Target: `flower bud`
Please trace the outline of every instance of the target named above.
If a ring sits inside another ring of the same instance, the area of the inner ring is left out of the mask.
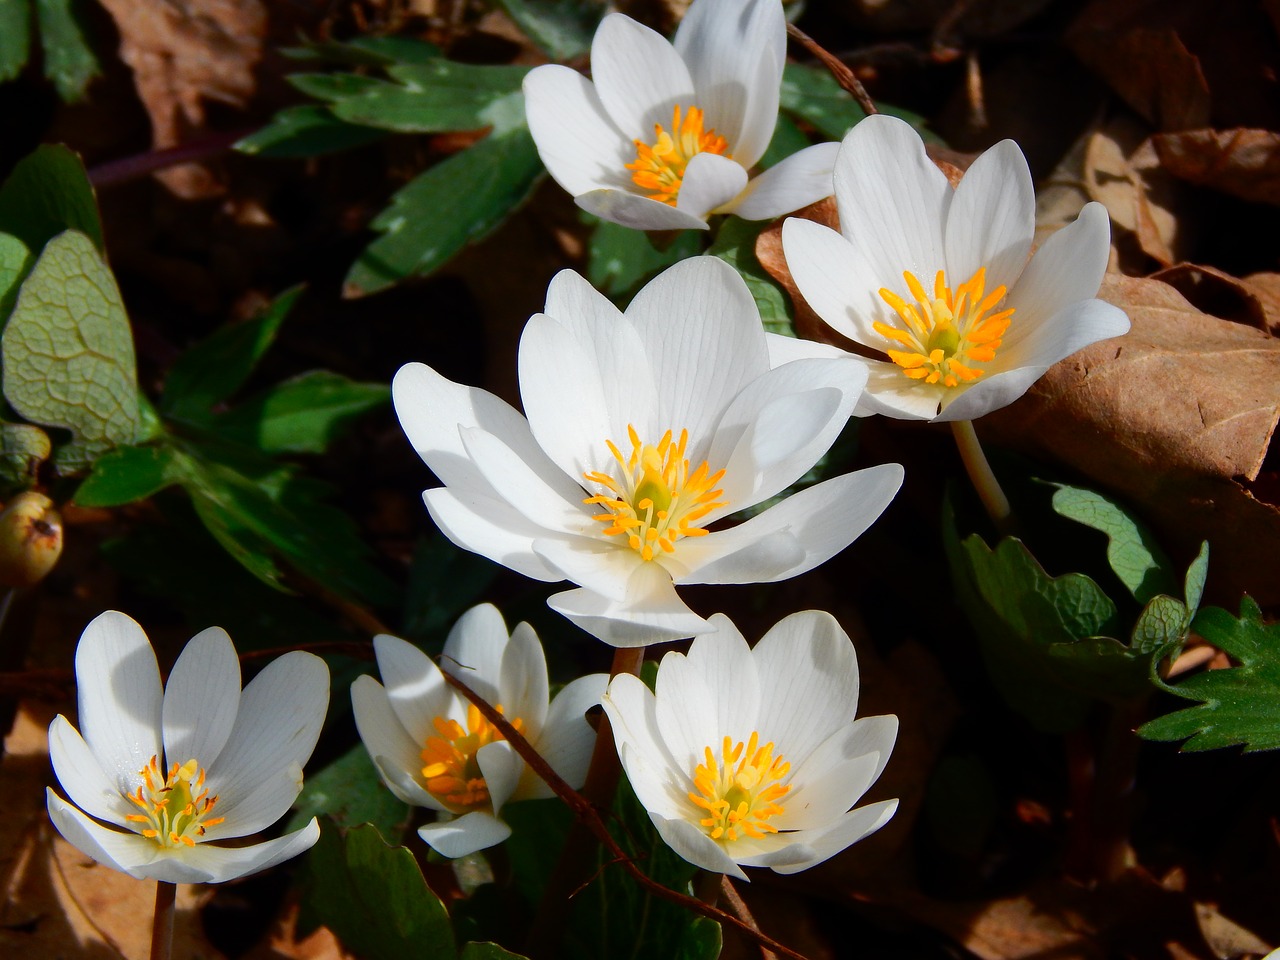
[[[0,586],[18,588],[32,586],[44,578],[56,563],[62,551],[63,541],[62,519],[51,500],[43,494],[32,491],[26,491],[15,496],[0,514]]]

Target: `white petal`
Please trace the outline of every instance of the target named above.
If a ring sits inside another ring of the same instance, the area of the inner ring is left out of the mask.
[[[981,267],[986,267],[986,291],[990,292],[1002,284],[1011,289],[1026,263],[1034,229],[1035,203],[1034,190],[1028,165],[1020,149],[1012,140],[1004,140],[984,152],[967,170],[956,189],[948,213],[945,233],[947,281],[953,287],[966,281]]]
[[[640,802],[652,814],[676,818],[692,816],[697,809],[686,796],[693,787],[692,771],[679,768],[658,732],[655,697],[638,677],[624,674],[612,678],[601,701],[609,720],[613,738],[629,781]]]
[[[632,179],[624,164],[634,161],[636,152],[631,138],[618,129],[606,112],[593,84],[579,73],[564,66],[550,64],[534,68],[523,80],[527,121],[541,159],[553,178],[570,194],[577,195],[602,187],[626,187]]]
[[[206,882],[209,878],[207,873],[185,866],[181,861],[165,855],[159,846],[135,833],[110,829],[92,820],[47,788],[46,793],[47,810],[53,824],[64,839],[86,855],[104,865],[123,872],[137,879],[153,877],[171,882]]]
[[[777,118],[782,66],[786,56],[786,27],[780,3],[733,0],[701,0],[690,6],[675,35],[673,45],[689,69],[695,87],[697,105],[704,110],[707,126],[726,138],[734,157],[746,168],[753,166],[768,146]]]
[[[524,723],[523,731],[527,739],[536,739],[542,732],[547,713],[550,694],[546,661],[542,646],[533,628],[523,622],[516,626],[502,655],[498,687],[498,703],[502,704],[508,717],[519,717]]]
[[[997,358],[998,363],[1015,368],[979,380],[944,406],[938,420],[975,419],[1016,400],[1052,365],[1097,341],[1123,335],[1129,331],[1129,320],[1122,310],[1101,300],[1087,300],[1070,306],[1036,328]]]
[[[926,155],[921,137],[904,121],[885,115],[873,115],[856,124],[844,139],[833,176],[842,232],[883,285],[895,289],[902,285],[902,272],[910,271],[927,284],[945,264],[942,224],[953,192],[945,176]]]
[[[1035,253],[1010,293],[1005,305],[1015,310],[1008,333],[1004,339],[1005,349],[1016,343],[1031,326],[1026,319],[1048,319],[1072,304],[1095,298],[1109,259],[1110,221],[1104,205],[1092,201],[1084,207],[1076,220],[1053,234]]]
[[[881,828],[896,812],[899,800],[893,799],[860,807],[849,812],[825,830],[799,831],[795,834],[781,835],[795,838],[793,845],[771,854],[744,859],[747,865],[769,866],[778,874],[793,874],[817,865]]]
[[[562,575],[547,567],[531,550],[532,541],[549,533],[505,502],[474,491],[469,484],[461,484],[451,488],[437,488],[424,491],[423,500],[432,519],[449,540],[461,548],[476,553],[533,579],[552,582],[562,579]]]
[[[752,651],[760,681],[760,708],[759,731],[762,739],[772,741],[794,769],[798,769],[822,742],[852,721],[856,711],[860,680],[853,645],[839,623],[828,613],[811,610],[793,614],[773,626]]]
[[[837,346],[799,338],[766,332],[766,337],[771,367],[775,368],[783,364],[803,359],[848,359],[851,355]]]
[[[597,92],[608,114],[626,136],[649,143],[655,138],[654,124],[670,127],[674,105],[693,103],[694,87],[685,63],[663,36],[622,14],[609,14],[602,20],[593,38],[591,53],[592,72]]]
[[[929,384],[907,378],[901,367],[890,362],[863,360],[868,372],[868,384],[854,412],[854,416],[882,415],[897,419],[912,419],[931,420],[937,416],[940,405],[949,391],[940,384]]]
[[[485,745],[476,752],[475,758],[486,784],[492,806],[492,811],[496,816],[515,791],[525,767],[524,762],[507,741],[497,741]]]
[[[198,634],[188,642],[172,669],[166,686],[162,712],[165,755],[168,763],[183,763],[194,757],[206,770],[214,761],[226,742],[234,723],[239,706],[241,681],[239,662],[230,638],[221,627],[211,627]]]
[[[390,706],[406,734],[419,751],[428,737],[437,735],[433,723],[435,718],[453,716],[459,696],[446,683],[437,666],[422,650],[405,640],[384,634],[374,638],[375,654]],[[459,630],[456,623],[452,631]]]
[[[746,189],[728,209],[720,212],[730,212],[743,219],[752,220],[769,220],[799,209],[831,195],[834,191],[833,176],[834,162],[841,146],[835,141],[807,147],[788,157],[752,179]]]
[[[686,427],[690,435],[690,459],[696,464],[707,455],[696,447],[707,437],[731,401],[746,385],[769,369],[767,348],[756,304],[739,273],[717,257],[688,258],[665,270],[639,292],[626,311],[642,339],[659,391],[659,417],[677,434]]]
[[[368,753],[397,797],[407,803],[422,805],[426,791],[416,780],[423,764],[419,754],[423,746],[410,737],[396,716],[385,689],[371,677],[363,674],[352,683],[351,690],[353,713],[359,735]],[[393,779],[387,776],[387,770],[394,770],[397,774]],[[411,786],[407,790],[401,785],[407,779]]]
[[[50,758],[56,777],[71,801],[94,817],[124,825],[126,816],[136,812],[136,807],[124,798],[112,779],[108,777],[91,750],[80,735],[64,716],[59,715],[51,722],[48,733]]]
[[[486,603],[472,607],[459,618],[451,629],[443,650],[442,669],[460,679],[490,704],[501,703],[499,684],[502,673],[502,660],[510,639],[510,635],[500,612],[494,605]]]
[[[236,804],[262,781],[284,770],[301,769],[311,755],[325,718],[329,696],[329,671],[322,659],[304,651],[292,651],[272,661],[244,689],[234,727],[219,757],[207,769],[207,782],[211,793],[217,794],[228,810],[227,835],[237,826],[230,814]]]
[[[677,766],[692,775],[696,767],[705,761],[705,750],[709,747],[718,758],[726,736],[734,743],[747,740],[755,729],[760,707],[760,687],[750,648],[736,631],[718,631],[695,638],[687,657],[671,652],[662,659],[657,679],[655,715],[659,731]]]
[[[843,235],[821,224],[798,218],[788,218],[783,225],[782,239],[787,265],[800,292],[809,305],[827,325],[844,336],[882,351],[890,344],[872,328],[875,321],[882,318],[887,308],[878,291],[883,287],[900,285],[901,271],[885,276],[864,258]]]
[[[697,826],[687,820],[679,819],[666,819],[650,811],[650,816],[660,836],[675,853],[690,863],[710,872],[725,874],[745,881],[749,879],[741,869],[726,853],[723,848]]]
[[[669,573],[654,561],[638,565],[628,582],[625,600],[615,601],[586,589],[572,590],[556,594],[548,599],[548,605],[575,624],[608,644],[618,647],[633,647],[671,640],[685,639],[709,631],[709,624],[685,605],[674,589]]]
[[[208,874],[210,883],[220,883],[260,872],[299,855],[310,849],[319,840],[320,830],[317,819],[313,817],[306,826],[299,830],[271,840],[242,847],[222,847],[209,844],[197,844],[194,848],[182,850],[181,856],[188,866]]]
[[[903,473],[898,464],[885,464],[824,481],[793,495],[742,524],[695,540],[685,538],[677,546],[677,556],[688,572],[676,578],[677,583],[720,583],[771,582],[799,575],[830,558],[858,537],[883,511],[900,487]],[[776,534],[791,536],[803,551],[803,558],[780,572],[774,565],[780,545]],[[753,569],[758,557],[762,562],[758,575]]]
[[[705,219],[646,196],[620,189],[602,188],[575,196],[575,203],[582,209],[600,218],[632,229],[657,231],[691,229],[708,230],[709,226]]]
[[[384,783],[393,795],[406,804],[423,807],[439,812],[449,812],[449,807],[426,790],[410,772],[394,767],[389,758],[379,755],[372,758]]]
[[[843,356],[836,360],[800,360],[779,366],[753,381],[733,401],[717,426],[708,461],[726,471],[721,484],[728,507],[708,516],[707,522],[724,513],[733,513],[771,497],[801,477],[828,450],[845,425],[867,380],[866,367]]]
[[[162,691],[158,666],[151,646],[140,625],[122,613],[108,610],[93,620],[82,634],[75,656],[79,723],[83,738],[120,793],[128,793],[137,781],[139,772],[153,756],[161,756]]]
[[[784,811],[771,822],[782,831],[823,827],[838,818],[854,805],[879,776],[887,762],[896,738],[897,717],[879,716],[862,719],[836,731],[813,751],[799,768],[794,765],[790,781],[791,789],[783,801]]]
[[[542,477],[511,448],[495,435],[473,428],[463,427],[460,431],[466,452],[489,486],[501,501],[508,503],[518,512],[547,530],[577,534],[589,528],[591,521],[582,505],[582,487],[558,471],[553,477]]]
[[[650,429],[656,386],[644,354],[644,345],[631,324],[614,309],[613,316],[599,316],[592,312],[572,313],[567,309],[561,314],[570,320],[538,314],[530,319],[520,340],[519,363],[522,400],[537,440],[576,486],[579,507],[584,473],[588,471],[610,473],[616,468],[605,442],[610,440],[627,450],[627,427],[632,424],[642,431]],[[571,282],[560,282],[561,289],[578,285]]]
[[[632,550],[619,535],[605,539],[589,539],[584,537],[562,540],[535,540],[534,550],[547,564],[556,570],[565,578],[614,602],[624,602],[634,589],[629,582],[637,567],[645,563],[638,552]]]
[[[511,829],[504,821],[485,811],[473,811],[457,818],[439,821],[421,826],[417,831],[422,840],[445,857],[456,858],[503,843],[511,834]]]
[[[734,159],[711,153],[704,152],[695,155],[688,162],[677,197],[677,210],[704,219],[713,211],[731,203],[747,187],[748,172]]]
[[[609,678],[606,674],[600,673],[578,678],[563,687],[550,705],[543,727],[533,745],[547,762],[572,788],[579,789],[584,782],[597,735],[585,718],[585,712],[601,701]],[[533,799],[552,796],[553,792],[531,768],[526,768],[513,799]]]
[[[287,813],[301,791],[304,783],[301,767],[295,763],[270,773],[244,791],[227,797],[224,803],[221,795],[215,811],[226,819],[222,822],[206,828],[205,841],[212,841],[255,834],[269,827]]]

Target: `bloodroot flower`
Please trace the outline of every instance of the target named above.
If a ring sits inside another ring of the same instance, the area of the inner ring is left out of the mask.
[[[47,811],[62,836],[91,858],[133,876],[173,883],[218,883],[257,872],[308,850],[320,836],[315,817],[302,829],[270,841],[223,847],[217,842],[252,835],[273,824],[290,808],[302,787],[302,767],[314,748],[328,705],[329,673],[322,659],[303,651],[288,653],[269,664],[241,692],[239,663],[230,639],[220,627],[209,628],[192,639],[180,655],[163,690],[155,654],[141,626],[121,612],[108,611],[89,623],[75,652],[80,733],[60,714],[49,727],[49,751],[54,770],[71,803],[47,789]]]
[[[552,792],[478,709],[446,682],[440,670],[420,649],[403,640],[382,634],[373,641],[383,685],[367,675],[357,679],[350,690],[359,734],[388,788],[402,801],[440,812],[437,821],[419,828],[421,838],[446,857],[459,857],[503,842],[512,830],[499,816],[506,802],[552,796]],[[509,635],[499,610],[487,604],[470,609],[454,626],[443,649],[443,667],[502,713],[563,779],[576,788],[583,783],[596,735],[583,716],[599,700],[608,678],[600,673],[571,681],[548,706],[548,674],[542,647],[533,629],[523,622]]]
[[[753,179],[749,173],[770,143],[778,116],[779,92],[786,53],[786,27],[780,0],[695,0],[675,34],[674,44],[622,14],[608,14],[600,24],[590,49],[593,81],[562,65],[545,65],[530,71],[524,82],[529,128],[548,171],[582,208],[605,219],[637,229],[707,229],[707,218],[714,213],[732,213],[749,220],[770,219],[831,194],[831,169],[839,145],[827,143],[803,149]]]
[[[805,611],[782,619],[752,650],[734,625],[721,613],[710,618],[718,630],[695,638],[687,655],[668,653],[659,666],[655,693],[632,674],[613,677],[603,700],[624,770],[635,792],[665,842],[684,859],[704,869],[747,879],[741,866],[766,866],[783,875],[798,872],[824,861],[883,826],[897,810],[897,799],[850,809],[881,774],[897,737],[897,718],[891,715],[854,719],[860,685],[854,647],[835,619],[825,612]]]
[[[685,259],[656,277],[622,313],[577,274],[563,270],[550,284],[545,313],[530,318],[520,343],[519,376],[526,418],[491,394],[450,382],[425,365],[411,364],[399,370],[392,387],[397,414],[413,446],[445,485],[423,494],[431,517],[454,543],[541,581],[569,580],[581,587],[551,596],[550,606],[599,638],[619,647],[692,637],[711,628],[676,595],[675,584],[772,582],[802,574],[849,545],[881,512],[901,485],[902,467],[892,463],[833,478],[793,494],[738,525],[711,530],[716,521],[775,497],[809,471],[839,435],[862,389],[864,370],[846,357],[797,359],[770,367],[770,351],[799,341],[765,335],[754,301],[737,271],[715,257]]]
[[[881,115],[864,119],[844,138],[833,175],[841,232],[798,218],[785,221],[782,237],[787,264],[804,299],[835,331],[885,356],[884,360],[859,359],[868,367],[869,383],[856,413],[941,421],[972,420],[1016,400],[1052,365],[1093,342],[1126,334],[1130,323],[1121,309],[1095,298],[1109,256],[1109,220],[1101,203],[1087,203],[1076,221],[1051,236],[1028,261],[1034,228],[1034,193],[1027,163],[1015,142],[1004,140],[977,158],[954,189],[929,158],[917,133],[901,120]]]

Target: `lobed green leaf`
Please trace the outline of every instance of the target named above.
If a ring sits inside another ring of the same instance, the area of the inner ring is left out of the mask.
[[[390,402],[390,389],[386,384],[360,383],[329,371],[312,371],[287,380],[219,416],[212,427],[222,436],[246,443],[266,453],[323,453],[332,441],[356,418]]]
[[[352,95],[336,99],[331,108],[335,116],[347,122],[399,132],[420,133],[481,129],[500,125],[506,108],[501,102],[520,91],[527,66],[479,66],[437,59],[424,64],[400,64],[386,68],[396,83],[377,82]]]
[[[328,107],[319,105],[302,105],[284,109],[277,113],[267,125],[236,142],[234,149],[247,154],[278,159],[300,158],[323,155],[366,145],[384,138],[384,131],[348,123],[336,117]]]

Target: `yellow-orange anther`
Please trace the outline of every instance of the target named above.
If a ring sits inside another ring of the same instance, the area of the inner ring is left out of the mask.
[[[493,742],[505,740],[504,734],[486,720],[475,705],[468,705],[466,730],[458,721],[437,716],[432,723],[439,736],[428,737],[420,756],[424,763],[422,774],[429,792],[456,812],[473,809],[490,803],[490,796],[487,784],[480,770],[476,755],[481,748]],[[522,731],[523,723],[519,717],[510,719],[512,726]],[[503,710],[502,705],[495,705],[500,714]]]
[[[719,763],[709,745],[705,749],[705,762],[696,767],[693,778],[697,792],[688,792],[689,799],[709,815],[698,821],[713,840],[733,841],[743,836],[759,839],[767,833],[778,833],[778,828],[767,821],[785,811],[778,801],[788,793],[790,786],[781,782],[791,770],[781,755],[774,757],[772,741],[760,747],[758,732],[752,732],[746,745],[740,741],[735,745],[729,736],[724,738]]]
[[[704,130],[703,111],[691,105],[682,119],[680,105],[675,105],[670,134],[659,124],[655,124],[655,141],[651,146],[639,140],[634,141],[637,153],[635,161],[626,165],[635,183],[649,194],[650,198],[675,206],[688,162],[698,153],[710,153],[727,156],[728,142],[713,130]]]
[[[666,431],[656,446],[643,442],[634,427],[629,425],[628,434],[633,449],[625,457],[611,440],[605,443],[620,469],[620,479],[601,472],[586,472],[585,479],[606,488],[606,492],[584,499],[583,503],[600,505],[606,510],[592,518],[606,524],[605,535],[625,537],[629,546],[641,554],[644,561],[652,560],[658,550],[672,554],[677,539],[707,535],[708,530],[694,525],[715,509],[726,506],[728,502],[716,500],[724,492],[716,487],[724,475],[723,469],[712,474],[705,461],[691,472],[686,453],[689,432],[683,429],[677,442],[671,430]]]
[[[173,763],[166,776],[159,765],[157,756],[153,756],[146,767],[138,772],[143,782],[129,798],[143,813],[127,815],[128,821],[144,825],[139,830],[142,836],[152,839],[161,847],[192,846],[206,833],[206,828],[223,822],[225,818],[209,816],[218,800],[204,787],[205,773],[194,758],[181,765]]]
[[[1006,288],[1002,285],[985,293],[985,268],[979,268],[972,277],[953,291],[947,286],[944,270],[937,271],[932,297],[928,295],[919,280],[909,271],[902,275],[915,302],[910,303],[888,289],[882,288],[879,293],[901,320],[900,327],[877,321],[872,325],[878,334],[903,347],[886,351],[891,360],[900,366],[907,377],[950,388],[980,378],[986,371],[973,365],[992,361],[1008,328],[1014,308],[992,312],[1006,296]]]

